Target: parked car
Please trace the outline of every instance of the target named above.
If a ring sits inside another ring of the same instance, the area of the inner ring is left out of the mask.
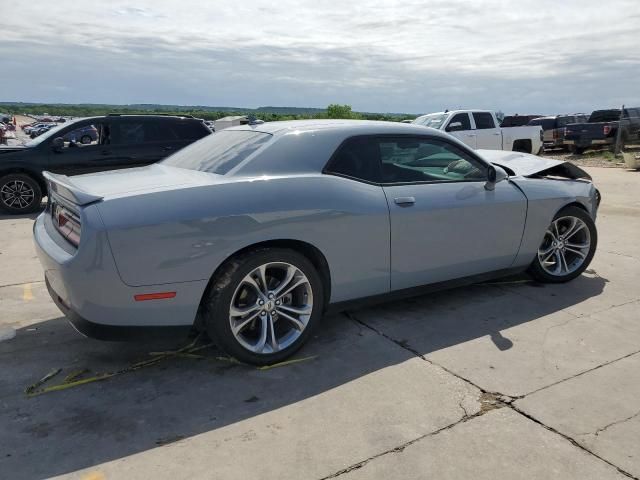
[[[86,125],[86,126],[76,129],[68,133],[62,137],[65,142],[79,142],[84,145],[87,145],[93,142],[97,142],[98,138],[98,131],[94,125]]]
[[[46,124],[41,126],[33,128],[30,130],[29,137],[33,139],[39,136],[57,126],[56,124]]]
[[[530,121],[537,118],[542,117],[542,115],[520,115],[516,114],[516,115],[505,116],[501,122],[500,127],[504,128],[508,128],[522,126],[530,125]]]
[[[32,131],[48,125],[52,125],[54,126],[57,124],[50,122],[36,122],[31,124],[24,127],[23,130],[26,134],[30,135]]]
[[[564,144],[574,153],[581,154],[588,148],[595,146],[607,146],[611,147],[615,145],[618,129],[621,128],[621,142],[623,147],[627,143],[640,141],[640,108],[624,108],[622,121],[620,121],[621,109],[597,110],[592,113],[586,123],[575,123],[566,125]]]
[[[589,116],[585,114],[568,114],[566,115],[559,115],[536,118],[529,122],[529,125],[534,126],[540,126],[543,131],[543,146],[546,148],[554,148],[565,147],[564,142],[565,132],[567,124],[584,123],[588,120]]]
[[[588,175],[576,165],[519,153],[471,149],[450,135],[420,126],[389,122],[310,120],[232,127],[205,138],[152,166],[70,177],[45,172],[51,193],[47,210],[37,218],[34,228],[35,243],[51,297],[81,333],[105,339],[148,334],[155,329],[173,334],[193,328],[204,330],[229,354],[246,363],[268,364],[284,360],[308,340],[324,312],[375,299],[393,298],[528,270],[536,280],[553,283],[571,280],[584,271],[596,250],[598,193]]]
[[[42,172],[46,170],[56,173],[71,175],[145,165],[158,161],[187,145],[211,133],[201,120],[184,116],[139,115],[110,115],[67,122],[51,129],[23,146],[0,148],[0,209],[16,214],[29,213],[39,209],[42,197],[47,193],[46,184]],[[85,143],[87,134],[93,139],[89,144]],[[90,131],[96,131],[97,137],[91,136]]]
[[[454,136],[470,147],[476,149],[488,149],[517,151],[527,153],[538,153],[542,147],[542,129],[538,127],[523,126],[503,129],[498,127],[498,123],[494,112],[482,110],[455,110],[424,115],[415,119],[412,123],[442,130]]]

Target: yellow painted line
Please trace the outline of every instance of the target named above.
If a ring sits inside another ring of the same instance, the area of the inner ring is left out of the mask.
[[[86,474],[81,477],[81,480],[106,480],[106,477],[102,472],[98,471],[93,471]]]
[[[33,300],[32,285],[31,283],[27,283],[23,285],[23,300],[25,301],[29,301]]]

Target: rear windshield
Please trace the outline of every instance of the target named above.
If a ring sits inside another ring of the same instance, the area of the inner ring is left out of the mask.
[[[178,151],[161,162],[166,165],[193,170],[201,171],[223,175],[238,165],[250,155],[255,152],[272,138],[271,134],[246,130],[224,130],[212,134]]]
[[[556,124],[556,119],[554,118],[539,118],[532,120],[527,124],[530,126],[541,126],[544,131],[554,129]]]
[[[613,109],[611,110],[606,110],[594,111],[591,115],[589,119],[589,123],[604,122],[617,121],[620,117],[620,109]]]

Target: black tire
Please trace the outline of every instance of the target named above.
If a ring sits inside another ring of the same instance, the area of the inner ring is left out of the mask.
[[[26,214],[38,211],[41,207],[42,195],[41,189],[37,181],[32,177],[26,174],[16,173],[2,176],[0,179],[0,209],[11,214]],[[20,191],[20,199],[15,195]]]
[[[322,316],[323,312],[324,287],[321,278],[312,263],[303,255],[293,250],[281,248],[258,248],[229,259],[212,281],[202,300],[201,309],[201,320],[209,336],[223,351],[242,362],[255,365],[268,365],[280,362],[293,354],[306,342]],[[313,302],[311,315],[300,335],[294,342],[284,349],[271,353],[256,353],[243,346],[233,334],[230,321],[230,309],[234,294],[244,278],[259,267],[272,262],[285,262],[297,268],[307,277],[312,290]]]
[[[513,144],[512,151],[514,151],[528,154],[533,153],[532,150],[532,144],[531,140],[526,140],[520,139],[522,140],[516,140]]]
[[[569,149],[571,153],[578,155],[582,155],[586,149],[586,147],[579,147],[571,144]]]
[[[90,144],[92,141],[92,140],[91,136],[87,135],[85,135],[81,137],[80,142],[81,144],[86,145]]]
[[[535,257],[527,272],[536,280],[545,283],[562,283],[567,282],[581,275],[589,265],[595,253],[597,246],[597,231],[595,223],[589,214],[581,208],[573,206],[568,206],[559,211],[554,217],[552,222],[564,217],[575,217],[583,221],[589,231],[589,249],[584,259],[578,268],[570,273],[564,275],[552,274],[548,273],[542,265],[538,253]]]

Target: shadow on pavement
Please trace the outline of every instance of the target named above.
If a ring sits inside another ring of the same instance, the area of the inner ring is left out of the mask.
[[[71,472],[148,450],[161,445],[233,424],[323,393],[381,369],[413,359],[412,353],[375,332],[376,325],[392,332],[396,322],[409,322],[421,348],[417,353],[423,355],[483,336],[489,336],[499,351],[509,350],[514,343],[499,332],[513,326],[533,321],[602,293],[606,281],[599,276],[583,276],[559,288],[548,285],[542,288],[553,300],[523,303],[521,295],[508,290],[499,284],[477,285],[385,305],[380,308],[357,311],[325,318],[316,335],[296,357],[316,356],[313,360],[266,370],[213,359],[172,358],[154,366],[100,382],[30,398],[24,394],[24,388],[57,367],[64,370],[52,383],[58,383],[71,371],[88,367],[94,373],[118,370],[148,357],[148,352],[178,348],[188,341],[123,343],[107,343],[84,338],[72,330],[63,317],[20,329],[14,339],[0,343],[0,394],[2,435],[0,439],[0,472],[11,472],[11,479],[43,478]],[[412,342],[413,338],[397,338],[397,344]],[[206,355],[217,356],[213,350]]]

